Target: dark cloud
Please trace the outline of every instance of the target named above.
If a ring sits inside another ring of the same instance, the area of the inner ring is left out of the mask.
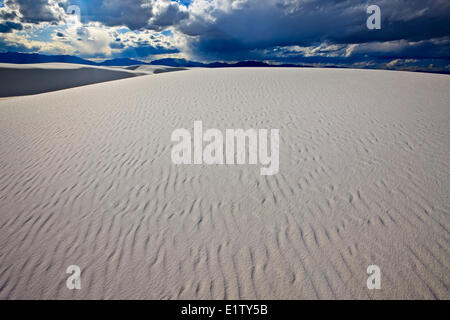
[[[5,3],[7,7],[14,9],[19,11],[22,16],[21,21],[28,23],[33,23],[37,24],[43,22],[53,22],[62,21],[64,13],[64,9],[67,5],[68,1],[66,0],[58,0],[60,1],[52,0],[6,0]]]
[[[1,10],[0,8],[0,19],[5,20],[14,20],[19,18],[16,11],[11,11]]]
[[[113,49],[124,49],[125,47],[125,45],[123,43],[119,42],[115,41],[117,42],[110,43],[110,48]]]
[[[149,22],[149,28],[160,31],[170,26],[176,26],[179,22],[188,18],[189,14],[185,7],[176,2],[166,1],[160,1],[155,3],[152,10],[153,16]]]
[[[400,57],[406,59],[439,59],[450,60],[450,38],[443,38],[445,39],[431,40],[425,40],[417,42],[410,42],[405,40],[389,42],[378,42],[361,44],[355,48],[350,56],[353,57],[359,57],[363,58],[367,56],[382,59],[394,59]]]
[[[70,5],[75,5],[80,7],[81,18],[82,22],[98,21],[107,26],[126,26],[132,29],[139,29],[147,27],[149,19],[152,17],[152,2],[148,0],[71,0],[6,0],[5,4],[7,8],[20,12],[22,22],[33,23],[37,24],[43,22],[55,23],[64,20],[66,11]]]
[[[88,1],[71,1],[71,4],[80,6],[81,12],[81,21],[86,22],[97,21],[102,23],[107,26],[126,26],[132,29],[141,29],[146,27],[151,16],[152,16],[150,8],[145,5],[149,3],[148,1],[140,0],[92,0]]]
[[[22,24],[9,21],[5,21],[7,22],[0,23],[0,33],[9,33],[13,31],[14,30],[23,30],[23,28]]]
[[[125,26],[133,30],[146,29],[161,30],[167,27],[176,25],[179,21],[188,18],[188,13],[185,6],[177,2],[166,0],[159,0],[155,1],[147,0],[95,0],[87,1],[75,0],[70,3],[79,6],[81,10],[81,18],[82,22],[98,21],[108,26]]]
[[[366,26],[367,12],[366,14],[367,3],[363,1],[312,0],[308,1],[294,0],[254,0],[226,1],[212,0],[211,5],[200,6],[204,1],[196,0],[199,9],[191,13],[190,19],[180,22],[179,31],[191,37],[189,43],[190,52],[199,57],[219,57],[225,59],[252,55],[252,50],[259,50],[282,46],[313,46],[324,42],[340,44],[361,43],[380,41],[389,41],[405,39],[411,41],[417,41],[450,36],[450,0],[384,0],[370,2],[381,6],[382,30],[368,30]]]
[[[135,47],[129,47],[120,53],[121,56],[129,58],[139,58],[151,56],[153,55],[168,54],[178,53],[179,51],[178,49],[174,48],[169,48],[161,46],[156,45],[139,45]]]

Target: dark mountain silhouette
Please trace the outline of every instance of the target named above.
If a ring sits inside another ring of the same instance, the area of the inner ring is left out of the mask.
[[[38,54],[31,54],[11,52],[5,53],[0,53],[0,62],[3,63],[28,64],[33,63],[48,63],[52,62],[67,63],[81,64],[90,65],[97,65],[97,63],[84,59],[75,56],[65,55],[51,55],[53,56]]]
[[[150,64],[155,65],[162,65],[176,67],[206,67],[206,64],[198,62],[186,60],[187,59],[164,58],[166,59],[161,59],[152,61]]]
[[[124,66],[141,65],[145,65],[150,64],[144,62],[127,58],[115,58],[117,59],[106,60],[102,62],[97,63],[97,65],[104,66]]]
[[[241,67],[313,67],[311,66],[290,64],[269,64],[265,62],[257,61],[244,61],[233,63],[219,62],[205,63],[190,61],[183,59],[179,59],[167,58],[153,61],[149,64],[156,65],[163,65],[177,67],[195,67],[218,68]]]
[[[57,62],[62,63],[69,63],[102,66],[121,66],[144,65],[161,65],[175,67],[195,67],[216,68],[239,67],[305,67],[300,65],[290,64],[272,65],[264,62],[256,61],[244,61],[233,63],[218,62],[206,63],[191,61],[185,59],[169,58],[155,60],[149,63],[127,58],[119,58],[108,60],[101,62],[96,62],[74,56],[66,55],[48,55],[10,52],[5,53],[0,53],[0,63],[13,63],[18,64],[41,63]]]

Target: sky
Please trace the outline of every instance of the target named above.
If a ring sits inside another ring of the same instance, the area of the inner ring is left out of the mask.
[[[117,58],[130,58],[146,61],[168,58],[183,58],[189,60],[205,62],[219,61],[232,62],[247,60],[263,61],[274,64],[285,63],[320,66],[340,66],[362,68],[380,68],[408,70],[450,71],[450,0],[370,0],[366,1],[350,0],[107,0],[0,0],[0,52],[14,52],[73,55],[96,61]],[[371,4],[380,7],[381,29],[368,29],[366,22],[370,15],[366,10]]]

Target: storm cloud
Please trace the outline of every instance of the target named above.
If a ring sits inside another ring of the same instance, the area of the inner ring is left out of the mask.
[[[171,31],[167,37],[173,40],[171,45],[135,40],[132,45],[119,41],[111,41],[107,47],[115,52],[122,52],[123,56],[140,56],[160,54],[181,54],[186,58],[204,61],[236,61],[249,59],[282,62],[321,63],[340,63],[350,65],[357,63],[370,62],[399,64],[400,59],[411,62],[421,60],[439,60],[444,67],[450,63],[450,0],[377,0],[371,1],[341,0],[186,0],[180,1],[162,0],[5,0],[4,8],[0,8],[0,32],[10,34],[24,29],[25,24],[63,24],[67,19],[66,11],[69,5],[78,5],[81,11],[81,23],[85,26],[96,22],[105,28],[125,27],[138,35],[153,32]],[[381,7],[381,30],[370,30],[366,27],[367,7],[373,4]]]
[[[184,21],[177,27],[180,32],[190,37],[190,50],[197,55],[219,56],[229,58],[234,55],[242,56],[252,51],[285,46],[316,46],[322,43],[335,44],[360,44],[372,42],[403,40],[414,42],[450,36],[450,2],[446,0],[386,0],[369,2],[380,6],[382,17],[382,30],[368,30],[366,25],[368,1],[313,0],[309,1],[293,0],[215,0],[211,1],[195,0],[190,7],[190,19]]]

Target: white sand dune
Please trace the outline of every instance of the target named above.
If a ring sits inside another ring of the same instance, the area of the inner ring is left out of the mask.
[[[178,71],[189,70],[189,68],[181,67],[173,67],[157,65],[133,65],[135,66],[131,66],[121,67],[127,70],[132,70],[137,72],[141,72],[151,74],[156,74],[169,72]]]
[[[201,69],[127,79],[38,95],[0,101],[0,298],[41,299],[143,298],[152,299],[300,299],[304,298],[359,299],[449,299],[450,271],[450,198],[450,76],[403,72],[327,69],[258,69]],[[192,129],[194,120],[201,120],[207,128],[280,128],[280,172],[273,176],[260,176],[259,166],[176,166],[171,163],[171,132],[178,127]],[[66,289],[66,268],[73,264],[82,267],[81,290]],[[366,268],[373,263],[381,268],[381,290],[368,290]]]
[[[6,97],[30,95],[59,90],[115,80],[129,78],[144,75],[161,73],[182,70],[187,70],[184,68],[176,68],[161,66],[145,66],[119,67],[101,67],[85,65],[60,63],[24,64],[10,64],[0,63],[0,97]]]

